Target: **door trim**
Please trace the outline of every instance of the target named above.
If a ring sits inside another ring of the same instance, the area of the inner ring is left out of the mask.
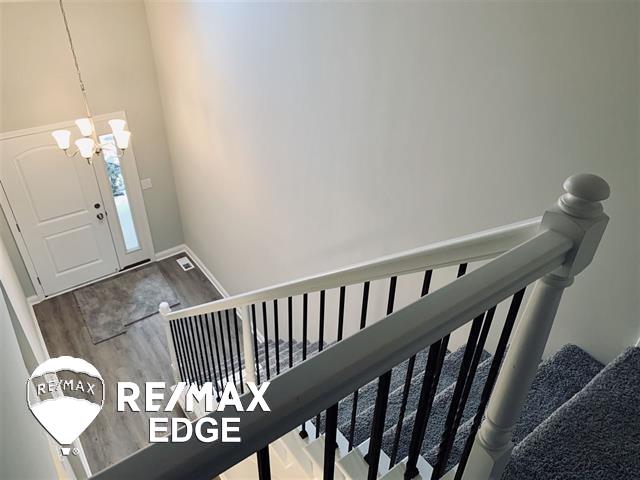
[[[10,230],[13,236],[35,292],[38,302],[43,301],[47,297],[42,286],[38,280],[38,275],[22,234],[18,228],[18,224],[1,181],[0,182],[0,205],[9,224]],[[75,127],[74,121],[65,121],[51,124],[0,133],[0,141],[65,128],[70,129]],[[151,262],[155,257],[155,251],[151,237],[149,224],[137,170],[137,165],[133,156],[135,168],[135,182],[139,191],[142,208],[138,208],[145,232],[140,232],[140,241],[144,248],[149,248]],[[94,122],[103,122],[115,117],[126,119],[125,110],[108,113],[94,116]],[[116,275],[121,272],[116,273],[73,287],[70,291],[85,285]],[[99,175],[97,179],[99,188],[102,195],[102,182]],[[96,173],[94,163],[94,173]]]
[[[1,181],[0,182],[0,205],[9,224],[10,229],[18,248],[20,255],[28,273],[34,290],[39,301],[46,299],[43,287],[38,280],[38,276],[36,271],[25,241],[18,227],[18,224]]]

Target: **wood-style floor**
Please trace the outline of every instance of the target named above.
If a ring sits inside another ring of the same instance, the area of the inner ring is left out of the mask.
[[[105,384],[105,404],[99,415],[80,437],[91,471],[95,473],[117,462],[148,444],[148,420],[151,415],[144,412],[116,413],[116,386],[118,381],[129,381],[137,383],[141,389],[140,407],[144,410],[144,384],[148,381],[163,381],[170,385],[174,383],[172,374],[164,324],[158,314],[128,326],[126,333],[96,345],[92,342],[83,318],[71,292],[38,303],[34,308],[42,334],[51,357],[67,355],[83,358],[95,366],[103,377]],[[157,262],[160,268],[181,301],[176,310],[221,298],[220,294],[197,267],[186,272],[174,261],[180,255]],[[184,416],[181,411],[174,415]]]

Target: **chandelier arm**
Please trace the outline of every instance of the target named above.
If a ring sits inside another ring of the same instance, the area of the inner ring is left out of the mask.
[[[76,156],[79,152],[79,149],[77,149],[71,153],[69,153],[69,149],[65,149],[63,150],[67,158],[72,158]]]

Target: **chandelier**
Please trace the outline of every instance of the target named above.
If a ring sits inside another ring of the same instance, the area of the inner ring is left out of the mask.
[[[58,147],[63,150],[68,157],[72,157],[79,153],[84,158],[91,164],[94,155],[99,155],[103,149],[120,150],[113,153],[120,157],[124,154],[124,150],[128,148],[131,132],[126,130],[126,122],[121,119],[113,119],[108,122],[112,132],[114,142],[99,142],[88,102],[86,89],[82,77],[77,57],[72,40],[68,22],[62,0],[58,0],[64,23],[70,48],[73,58],[87,116],[74,121],[82,137],[73,142],[78,149],[70,153],[71,131],[67,130],[56,130],[51,133]]]

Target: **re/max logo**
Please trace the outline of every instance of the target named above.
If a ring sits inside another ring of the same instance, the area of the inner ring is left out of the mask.
[[[166,383],[162,382],[146,382],[145,391],[144,412],[172,412],[181,398],[185,398],[182,404],[183,411],[192,412],[194,408],[194,403],[203,404],[205,412],[222,411],[231,407],[235,412],[252,411],[259,407],[263,411],[271,411],[263,396],[271,383],[266,382],[258,386],[250,382],[246,384],[253,397],[246,409],[241,401],[236,386],[230,382],[226,384],[216,404],[213,384],[208,382],[199,387],[195,384],[189,385],[184,382],[178,382],[165,404]],[[215,419],[205,416],[193,423],[185,418],[154,417],[149,419],[149,442],[184,442],[190,439],[193,433],[202,442],[212,442],[219,439],[223,442],[240,442],[239,417],[223,417],[220,426]],[[137,402],[140,396],[140,388],[135,382],[117,382],[117,412],[124,412],[126,407],[131,411],[140,413],[141,409]]]

